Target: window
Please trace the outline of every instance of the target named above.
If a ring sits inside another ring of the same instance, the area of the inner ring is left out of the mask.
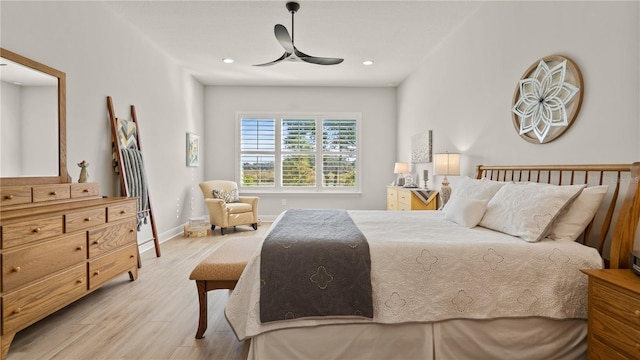
[[[239,183],[241,188],[267,192],[297,191],[302,192],[359,191],[358,165],[359,155],[358,133],[359,129],[359,114],[352,114],[336,116],[304,115],[290,115],[278,116],[263,114],[259,115],[238,115],[240,152]]]

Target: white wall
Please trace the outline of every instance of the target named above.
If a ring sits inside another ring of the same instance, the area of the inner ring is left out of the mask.
[[[65,72],[67,76],[67,159],[69,171],[75,182],[81,169],[75,165],[85,159],[88,163],[89,181],[99,182],[101,195],[117,195],[119,187],[112,165],[111,134],[105,98],[112,95],[117,117],[130,118],[129,105],[135,105],[140,127],[141,140],[157,228],[162,241],[182,231],[181,227],[193,214],[202,214],[203,210],[197,185],[203,179],[204,167],[190,168],[186,166],[185,132],[203,133],[203,101],[204,87],[189,75],[170,58],[130,25],[112,14],[110,10],[98,2],[23,2],[1,1],[1,19],[2,47]],[[150,233],[148,227],[139,236],[139,242],[148,239]]]
[[[475,165],[614,163],[640,162],[640,11],[638,2],[572,2],[487,2],[464,24],[448,37],[398,89],[398,158],[408,160],[410,152],[408,140],[412,134],[433,128],[433,152],[462,152],[462,175],[474,175]],[[527,68],[542,57],[554,54],[568,56],[580,67],[584,80],[584,97],[581,111],[575,123],[562,137],[548,144],[532,144],[522,140],[514,129],[510,112],[513,94],[520,78]],[[461,177],[448,177],[454,187]],[[435,180],[438,188],[442,178],[438,176]]]
[[[376,209],[386,209],[386,186],[395,178],[392,172],[395,159],[396,137],[396,88],[364,88],[256,87],[207,86],[205,90],[205,135],[204,146],[206,150],[205,166],[207,179],[234,179],[236,159],[234,153],[236,148],[235,127],[236,112],[358,112],[362,114],[361,140],[362,162],[362,195],[332,195],[324,194],[304,195],[280,194],[274,195],[260,194],[259,214],[262,219],[271,219],[287,208],[312,207],[317,208]],[[282,199],[286,200],[287,206],[282,206]]]

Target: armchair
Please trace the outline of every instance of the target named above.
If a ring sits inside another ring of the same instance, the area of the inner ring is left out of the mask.
[[[218,225],[221,229],[221,234],[224,235],[226,228],[230,226],[243,225],[250,225],[257,231],[258,215],[258,205],[259,197],[247,196],[239,196],[237,184],[233,181],[219,180],[212,180],[203,182],[199,184],[201,190],[204,196],[205,203],[209,212],[211,227],[212,232]]]

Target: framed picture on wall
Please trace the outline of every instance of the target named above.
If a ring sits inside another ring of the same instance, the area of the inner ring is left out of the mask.
[[[411,141],[411,162],[415,164],[416,163],[428,163],[432,162],[432,132],[433,131],[429,130],[412,136]]]
[[[197,167],[199,164],[199,136],[193,133],[186,133],[186,165],[190,167]]]

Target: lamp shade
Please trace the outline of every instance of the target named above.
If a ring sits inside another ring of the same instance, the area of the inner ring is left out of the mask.
[[[439,154],[435,154],[435,175],[454,176],[460,175],[460,154],[444,153]]]
[[[404,162],[396,162],[394,168],[394,174],[404,174],[409,172],[409,168],[408,163]]]

